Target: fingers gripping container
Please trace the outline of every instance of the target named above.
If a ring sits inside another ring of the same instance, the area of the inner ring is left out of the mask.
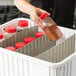
[[[0,43],[1,48],[0,49],[0,76],[76,76],[76,55],[75,51],[76,45],[76,34],[75,30],[72,30],[67,28],[59,27],[61,30],[63,34],[63,37],[57,41],[51,41],[46,37],[48,36],[44,35],[39,38],[37,38],[31,42],[20,48],[15,50],[16,51],[10,51],[6,49],[3,48],[10,46],[8,45],[12,46],[16,46],[14,44],[18,42],[23,41],[25,37],[29,37],[29,36],[33,37],[35,36],[35,32],[38,32],[38,27],[32,22],[28,19],[20,18],[18,18],[6,23],[1,26],[0,27],[1,28],[5,28],[3,27],[6,26],[10,24],[12,25],[12,24],[16,26],[19,20],[28,20],[29,24],[28,27],[12,36],[7,39],[6,39],[1,42]],[[1,29],[0,30],[1,32]]]

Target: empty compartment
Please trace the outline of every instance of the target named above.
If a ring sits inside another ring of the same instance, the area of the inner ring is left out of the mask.
[[[73,35],[61,43],[50,49],[45,52],[44,52],[37,56],[36,57],[40,59],[54,63],[56,63],[60,62],[70,56],[74,53],[75,53],[76,49],[76,34]]]

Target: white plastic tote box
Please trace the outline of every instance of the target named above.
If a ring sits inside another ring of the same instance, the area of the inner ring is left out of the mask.
[[[9,44],[14,46],[15,43],[19,41],[22,41],[24,37],[30,36],[30,35],[34,37],[35,32],[39,30],[38,29],[35,25],[33,28],[34,23],[29,20],[30,19],[18,18],[6,23],[1,26],[0,27],[1,29],[0,30],[1,32],[3,27],[4,29],[4,26],[13,25],[17,26],[18,21],[21,20],[28,20],[29,22],[29,26],[31,27],[29,27],[13,36],[8,38],[1,42],[0,43],[1,48],[0,49],[0,76],[76,76],[76,55],[75,51],[76,45],[76,39],[75,30],[70,29],[61,27],[59,27],[63,33],[64,35],[61,39],[56,42],[54,41],[49,41],[49,40],[46,36],[46,35],[43,36],[38,39],[36,39],[32,42],[19,49],[18,49],[14,52],[15,51],[11,51],[4,49],[4,48],[9,45]],[[23,33],[25,36],[20,37],[20,35]],[[19,40],[18,38],[19,36]]]

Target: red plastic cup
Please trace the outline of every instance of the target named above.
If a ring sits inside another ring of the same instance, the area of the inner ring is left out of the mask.
[[[38,38],[44,35],[44,32],[36,32],[35,35],[36,38]]]
[[[8,47],[4,48],[10,50],[12,51],[15,51],[16,50],[15,47],[10,46]]]
[[[0,32],[0,39],[3,39],[3,34],[4,33]]]
[[[18,26],[20,27],[24,27],[28,26],[28,21],[26,20],[22,20],[18,21]]]
[[[25,38],[24,39],[25,43],[27,44],[33,41],[35,39],[32,37],[27,37]]]
[[[16,49],[23,47],[25,44],[25,42],[19,42],[15,44]]]
[[[8,33],[15,33],[16,31],[16,27],[12,25],[8,26],[5,27],[5,32]]]

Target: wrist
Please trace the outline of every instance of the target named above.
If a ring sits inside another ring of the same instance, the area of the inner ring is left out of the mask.
[[[37,8],[35,7],[31,8],[31,11],[29,13],[29,15],[32,15],[36,13]]]

